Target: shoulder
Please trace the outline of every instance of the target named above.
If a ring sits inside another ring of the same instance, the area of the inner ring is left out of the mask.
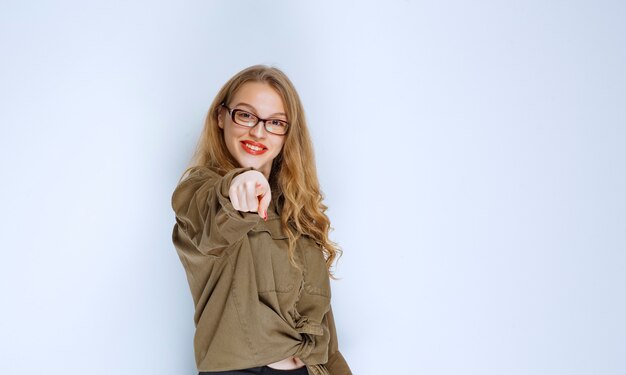
[[[299,239],[301,243],[302,250],[307,266],[307,267],[316,269],[318,271],[325,269],[326,261],[323,251],[322,247],[311,237],[307,235],[302,234]]]

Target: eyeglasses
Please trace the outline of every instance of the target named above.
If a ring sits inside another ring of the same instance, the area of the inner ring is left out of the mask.
[[[265,130],[272,134],[281,135],[285,135],[290,125],[285,121],[277,119],[262,119],[252,113],[239,109],[231,109],[223,103],[220,105],[224,107],[228,110],[230,116],[234,123],[245,127],[252,128],[262,121],[264,125]]]

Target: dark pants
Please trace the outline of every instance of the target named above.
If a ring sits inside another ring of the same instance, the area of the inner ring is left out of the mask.
[[[266,366],[262,366],[258,367],[254,367],[246,369],[236,370],[223,371],[211,372],[199,372],[199,375],[308,375],[308,371],[305,366],[297,369],[288,370],[284,370],[276,369]]]

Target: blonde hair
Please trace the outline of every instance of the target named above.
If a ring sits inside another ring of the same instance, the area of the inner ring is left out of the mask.
[[[269,84],[282,98],[289,125],[282,150],[273,160],[269,181],[272,191],[272,199],[277,199],[276,204],[280,208],[281,225],[289,239],[288,253],[291,265],[301,270],[294,259],[294,251],[296,240],[303,234],[312,238],[318,245],[324,256],[329,277],[336,280],[331,268],[334,261],[341,257],[343,251],[337,244],[329,239],[330,221],[325,212],[328,207],[322,202],[324,197],[321,191],[317,175],[312,142],[308,130],[302,104],[294,86],[287,76],[277,68],[264,65],[254,65],[239,72],[226,82],[214,99],[208,111],[204,126],[191,161],[180,180],[193,168],[199,166],[207,166],[215,170],[222,176],[232,169],[240,167],[228,150],[224,141],[223,130],[218,125],[221,103],[228,103],[240,87],[247,82],[261,82]],[[290,223],[296,228],[294,232]]]

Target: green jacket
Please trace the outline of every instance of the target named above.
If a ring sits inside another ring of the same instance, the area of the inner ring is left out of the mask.
[[[173,193],[171,203],[176,216],[172,240],[186,273],[195,308],[194,321],[195,325],[194,346],[196,364],[199,371],[220,371],[262,366],[293,356],[299,357],[306,365],[310,375],[351,375],[351,371],[339,350],[331,303],[331,290],[324,257],[314,240],[304,234],[298,239],[294,257],[304,272],[298,270],[290,264],[287,251],[288,239],[280,224],[280,209],[273,194],[267,213],[267,223],[255,212],[242,212],[234,209],[228,195],[231,180],[237,175],[254,168],[235,168],[222,176],[208,167],[202,166],[193,169],[188,176],[178,184]]]

